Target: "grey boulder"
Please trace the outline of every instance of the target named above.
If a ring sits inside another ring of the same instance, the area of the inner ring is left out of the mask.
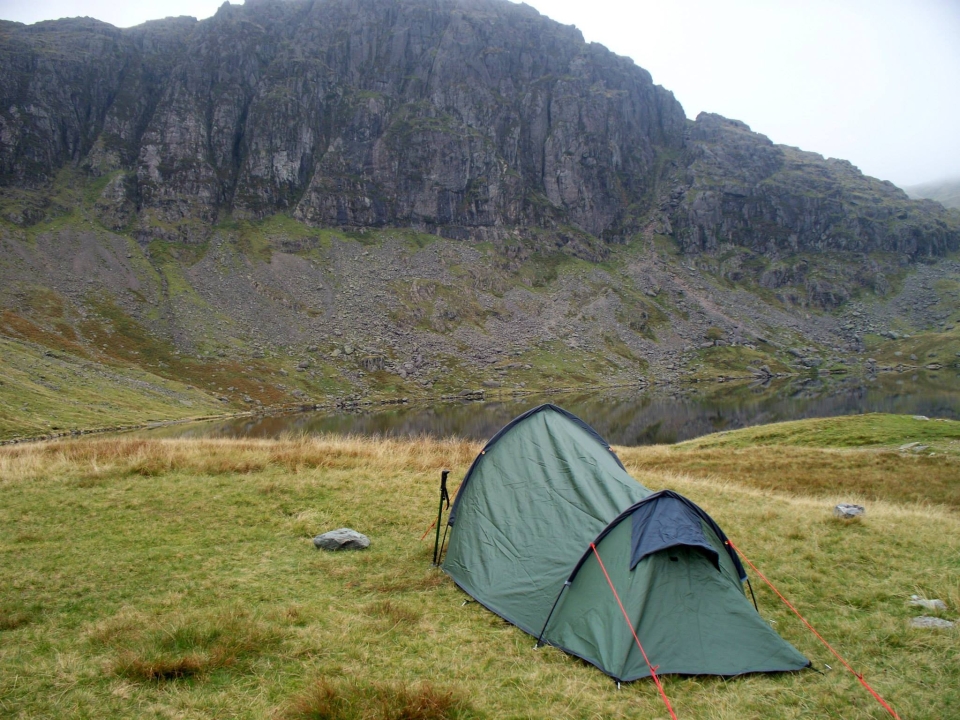
[[[939,618],[930,616],[920,616],[910,620],[911,626],[918,628],[943,629],[948,629],[954,626],[953,622]]]
[[[865,508],[862,506],[851,504],[837,504],[834,509],[834,514],[836,518],[849,519],[865,515]]]
[[[946,604],[943,600],[937,599],[926,599],[916,595],[912,595],[910,599],[909,606],[921,607],[927,610],[938,612],[946,611],[948,609]]]
[[[349,528],[341,528],[321,534],[315,537],[313,543],[318,549],[331,550],[359,550],[369,548],[370,542],[368,537],[356,531]]]

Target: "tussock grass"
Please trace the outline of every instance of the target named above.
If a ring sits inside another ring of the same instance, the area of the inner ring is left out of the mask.
[[[596,669],[549,647],[534,651],[534,640],[474,603],[430,565],[433,535],[419,539],[435,517],[440,468],[452,469],[453,488],[480,449],[479,443],[421,438],[416,440],[296,436],[280,440],[155,440],[122,436],[0,448],[0,715],[10,717],[602,718],[664,717],[657,690],[648,681],[626,685],[620,691]],[[760,485],[762,455],[756,455],[755,481],[683,465],[693,449],[621,448],[618,452],[633,475],[652,489],[675,488],[708,510],[740,547],[905,718],[949,718],[960,708],[960,646],[957,630],[931,631],[909,627],[909,618],[924,613],[907,605],[910,594],[944,599],[949,607],[942,617],[956,620],[960,606],[960,515],[950,506],[913,502],[909,497],[872,500],[843,486],[803,492],[801,475],[788,485]],[[681,718],[884,718],[884,712],[756,578],[754,582],[762,615],[824,672],[721,678],[664,678],[667,692]],[[314,550],[310,538],[320,532],[347,525],[371,536],[367,551],[326,553]],[[839,523],[832,516],[833,503],[863,499],[868,513],[857,523]],[[875,453],[875,448],[819,451],[839,465],[847,453]],[[765,452],[769,472],[784,445],[734,450]],[[895,488],[885,474],[901,472],[899,466],[878,470],[877,482]]]
[[[36,613],[30,608],[25,608],[15,601],[6,601],[0,607],[0,632],[14,630],[29,624],[34,621]]]
[[[91,643],[115,652],[115,659],[107,663],[108,671],[132,680],[149,681],[163,681],[204,675],[215,670],[232,666],[246,658],[270,649],[277,644],[279,638],[276,629],[252,617],[244,610],[232,610],[217,613],[201,612],[168,612],[152,617],[140,613],[124,611],[97,624],[90,634]]]
[[[341,679],[333,680],[322,678],[314,683],[293,701],[281,716],[286,720],[454,720],[458,718],[468,717],[466,703],[452,692],[439,690],[429,683],[422,683],[412,687]]]

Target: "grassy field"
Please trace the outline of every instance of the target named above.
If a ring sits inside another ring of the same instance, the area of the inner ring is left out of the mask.
[[[293,718],[664,718],[667,714],[652,683],[644,680],[618,688],[596,669],[550,648],[533,651],[534,640],[467,599],[445,575],[430,567],[432,536],[419,540],[434,517],[439,469],[452,467],[455,487],[480,447],[461,440],[393,440],[329,437],[277,440],[154,440],[100,437],[0,449],[0,718]],[[952,620],[960,606],[960,517],[951,498],[959,483],[956,452],[949,452],[956,424],[927,422],[917,431],[903,418],[867,417],[845,427],[837,419],[730,433],[671,448],[617,448],[629,472],[650,488],[674,488],[708,509],[735,542],[906,719],[960,717],[960,638],[957,631],[914,630],[907,621],[923,612],[906,605],[911,593],[946,600]],[[753,579],[762,614],[822,671],[736,679],[665,677],[665,688],[680,718],[883,718],[886,713],[757,579]],[[896,449],[918,439],[951,459],[925,469],[924,484],[946,488],[916,501],[900,480],[925,456]],[[355,553],[318,553],[310,541],[319,531],[351,525],[372,537],[371,549]],[[850,523],[831,518],[834,502],[859,500],[868,506],[865,520]],[[870,490],[852,481],[880,453]],[[782,463],[787,452],[805,452],[788,478]]]

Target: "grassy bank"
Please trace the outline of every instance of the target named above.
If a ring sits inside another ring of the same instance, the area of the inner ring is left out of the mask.
[[[533,639],[471,602],[443,575],[429,566],[432,539],[419,540],[434,516],[439,469],[449,466],[459,481],[480,445],[457,440],[380,440],[334,437],[272,441],[94,438],[0,449],[0,717],[481,718],[655,718],[667,716],[652,683],[641,681],[618,689],[600,672],[551,648],[533,651]],[[682,464],[683,449],[672,467],[659,448],[622,448],[620,454],[631,473],[650,488],[672,487],[706,507],[739,545],[906,718],[944,718],[960,714],[958,632],[911,629],[906,599],[915,593],[947,600],[952,620],[960,603],[960,517],[952,509],[892,500],[869,502],[866,520],[850,524],[831,519],[831,504],[859,496],[803,493],[798,479],[784,492]],[[727,681],[716,678],[666,678],[665,687],[681,718],[882,718],[885,713],[848,673],[838,669],[777,676],[753,676]],[[820,668],[838,663],[755,581],[761,613]],[[328,554],[315,551],[310,540],[316,532],[349,525],[369,534],[373,545],[365,552]],[[772,463],[784,447],[745,442]],[[821,450],[828,459],[877,449]]]
[[[858,415],[777,423],[710,435],[674,445],[644,448],[630,454],[641,471],[683,472],[765,489],[802,495],[848,493],[871,500],[941,504],[960,510],[960,422],[912,416],[873,413]]]

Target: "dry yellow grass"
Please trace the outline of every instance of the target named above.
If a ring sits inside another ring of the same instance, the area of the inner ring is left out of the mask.
[[[257,473],[271,467],[297,472],[306,469],[351,469],[359,466],[384,473],[437,471],[448,466],[468,465],[480,450],[481,444],[457,438],[441,439],[426,437],[410,440],[406,439],[339,436],[298,436],[280,440],[234,439],[147,439],[129,436],[112,436],[44,443],[32,443],[0,447],[0,483],[16,482],[54,475],[66,478],[93,479],[116,475],[154,476],[175,471],[209,475]]]
[[[680,472],[699,477],[712,477],[762,489],[806,495],[831,495],[906,502],[941,504],[960,509],[960,455],[899,452],[888,448],[868,448],[860,449],[778,446],[707,448],[676,446],[651,446],[628,450],[624,456],[638,472]]]

